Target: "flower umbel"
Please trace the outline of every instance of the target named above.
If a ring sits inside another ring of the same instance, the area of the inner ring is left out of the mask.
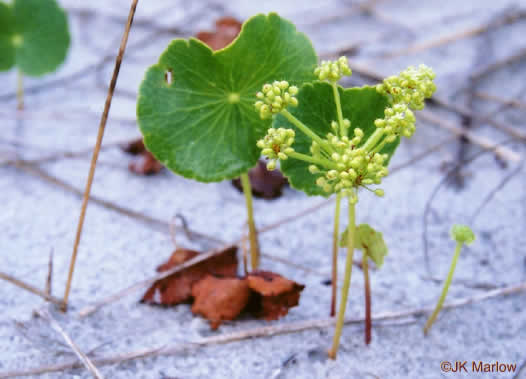
[[[366,150],[361,147],[357,147],[361,143],[364,133],[360,128],[354,129],[354,136],[351,140],[346,136],[340,137],[331,133],[327,134],[327,139],[334,152],[329,156],[331,165],[319,165],[313,164],[309,166],[309,171],[313,174],[320,174],[315,183],[328,193],[336,193],[341,191],[343,195],[351,194],[351,188],[363,187],[367,188],[368,185],[377,185],[381,183],[381,179],[387,175],[388,171],[384,164],[388,157],[387,154],[381,154]],[[311,152],[315,158],[322,158],[322,153],[314,141],[311,147]],[[383,191],[377,189],[373,192],[379,196],[383,196]]]
[[[294,96],[298,93],[298,88],[295,86],[289,86],[288,81],[275,81],[271,84],[266,84],[262,87],[262,91],[257,93],[256,96],[259,100],[255,102],[255,107],[259,111],[261,119],[267,119],[278,113],[290,105],[297,106],[298,102]]]
[[[294,130],[281,128],[276,129],[271,127],[267,132],[267,135],[262,139],[257,142],[257,146],[262,150],[262,154],[268,158],[267,169],[272,170],[276,169],[276,159],[286,160],[289,154],[293,153],[295,151],[291,146],[294,141],[295,134]]]
[[[398,76],[392,76],[384,80],[382,84],[378,84],[376,88],[378,92],[389,96],[392,104],[398,104],[403,103],[413,110],[420,110],[424,108],[424,100],[431,97],[437,88],[433,82],[436,75],[432,69],[422,64],[417,68],[410,66],[405,70],[401,72]]]
[[[351,76],[352,72],[348,65],[348,61],[346,57],[342,56],[336,61],[322,61],[320,65],[314,70],[314,74],[321,80],[327,80],[331,82],[336,82],[340,80],[344,76]]]
[[[331,132],[324,136],[315,133],[292,114],[285,109],[289,105],[297,105],[298,101],[294,96],[299,90],[295,87],[289,87],[287,82],[276,82],[264,86],[262,92],[257,93],[258,100],[255,105],[262,118],[268,118],[279,113],[312,140],[309,154],[297,153],[292,147],[295,132],[291,129],[269,129],[266,137],[256,144],[269,160],[268,169],[274,169],[278,159],[285,160],[289,158],[302,160],[309,163],[308,169],[316,178],[315,183],[328,194],[336,193],[349,196],[352,203],[357,202],[356,188],[363,187],[378,196],[384,196],[384,190],[370,187],[381,185],[382,178],[388,175],[387,163],[390,155],[382,153],[384,147],[401,136],[411,137],[415,130],[415,116],[413,111],[423,108],[425,99],[431,97],[436,88],[433,82],[434,72],[427,66],[421,65],[417,68],[409,67],[397,76],[390,77],[376,87],[377,91],[387,96],[391,105],[384,109],[384,118],[375,120],[376,130],[365,138],[364,131],[360,128],[351,129],[351,122],[344,118],[340,95],[341,89],[336,83],[342,76],[352,74],[346,57],[341,57],[336,61],[324,61],[313,71],[318,78],[329,82],[333,90],[337,119],[331,122],[330,127]]]

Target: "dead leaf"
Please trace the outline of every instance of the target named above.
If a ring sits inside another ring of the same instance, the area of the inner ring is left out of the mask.
[[[157,173],[162,170],[163,167],[161,163],[146,149],[142,138],[140,138],[126,144],[121,147],[123,151],[132,155],[138,156],[137,159],[129,163],[128,167],[130,171],[136,174],[141,175],[152,175]]]
[[[209,274],[220,276],[236,277],[238,264],[237,255],[237,247],[230,247],[223,252],[208,259],[155,282],[146,292],[141,301],[151,304],[164,305],[176,305],[182,303],[186,303],[192,301],[192,287],[200,280]],[[158,272],[164,272],[193,258],[200,253],[196,251],[183,249],[177,249],[172,255],[169,260],[161,265],[157,269]]]
[[[306,287],[275,273],[267,271],[256,271],[247,275],[248,285],[257,295],[252,298],[249,310],[258,317],[267,320],[275,320],[287,314],[289,309],[299,304],[300,292]]]
[[[273,199],[281,196],[282,194],[283,187],[289,183],[279,170],[275,170],[271,171],[267,170],[265,161],[259,160],[256,166],[250,170],[248,174],[251,183],[252,191],[254,196],[266,199]],[[239,178],[232,180],[232,184],[240,191],[242,192],[242,186]]]
[[[157,173],[162,170],[163,166],[149,151],[145,150],[138,159],[129,163],[129,170],[134,173],[140,175],[152,175]]]
[[[129,142],[121,146],[121,148],[123,151],[132,155],[137,155],[143,153],[146,149],[142,137],[137,139]]]
[[[211,328],[215,330],[223,321],[230,320],[234,320],[248,304],[251,293],[247,280],[242,278],[220,278],[208,275],[193,286],[192,293],[194,300],[192,307],[192,313],[201,315],[210,321]]]
[[[208,45],[211,49],[216,50],[224,48],[228,45],[236,38],[239,33],[241,29],[242,23],[236,19],[231,17],[224,17],[216,20],[216,28],[215,32],[202,31],[197,34],[196,37],[203,42]]]

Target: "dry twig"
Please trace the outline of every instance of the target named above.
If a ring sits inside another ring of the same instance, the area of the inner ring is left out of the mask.
[[[250,329],[203,338],[194,342],[184,343],[170,346],[165,345],[139,351],[118,354],[91,360],[99,366],[105,365],[118,364],[136,359],[157,356],[171,356],[176,355],[185,350],[194,349],[198,347],[230,343],[258,337],[268,337],[285,334],[295,333],[307,330],[327,328],[333,326],[335,319],[331,318],[318,319],[292,322]],[[490,299],[515,294],[526,291],[526,281],[516,285],[512,285],[478,294],[473,296],[452,301],[444,305],[442,309],[452,309],[484,301]],[[38,367],[23,371],[12,371],[0,373],[0,379],[11,378],[9,377],[36,375],[81,367],[77,361],[69,361],[59,364]],[[382,312],[372,316],[372,320],[376,322],[387,320],[404,319],[404,318],[421,316],[433,311],[434,307],[424,307],[403,311],[394,311]],[[356,324],[364,322],[364,317],[346,318],[345,324]]]
[[[100,123],[95,147],[90,166],[87,183],[84,193],[82,205],[75,238],[66,287],[64,296],[62,310],[67,310],[68,301],[74,269],[83,227],[87,207],[89,199],[97,162],[111,105],[114,90],[116,86],[117,80],[128,39],[129,34],[138,2],[138,0],[132,0],[128,18],[124,33],[116,60],[114,69]]]
[[[56,331],[64,340],[68,346],[72,349],[82,363],[88,370],[92,374],[94,378],[99,379],[103,379],[102,375],[97,368],[87,356],[79,348],[73,341],[70,336],[66,333],[60,325],[52,316],[47,310],[43,309],[35,311],[36,313],[45,320],[48,321],[52,329]]]
[[[61,300],[49,294],[42,290],[24,282],[12,276],[5,273],[0,272],[0,279],[6,280],[14,285],[26,290],[45,299],[58,305],[62,304]]]
[[[526,11],[520,11],[518,12],[508,13],[501,18],[485,24],[457,32],[435,39],[416,44],[394,51],[382,55],[383,58],[391,58],[409,54],[413,54],[418,52],[452,43],[464,39],[476,36],[486,32],[491,29],[511,24],[525,17],[526,17]]]
[[[496,102],[506,106],[518,108],[522,109],[526,109],[526,103],[520,101],[515,99],[508,98],[504,98],[499,96],[484,92],[475,92],[474,95],[478,98],[483,100]]]
[[[458,136],[463,136],[472,142],[486,150],[494,151],[496,155],[505,160],[513,162],[518,162],[521,160],[521,156],[517,153],[507,148],[494,143],[490,140],[482,136],[477,135],[468,130],[462,129],[458,127],[454,124],[426,110],[423,110],[417,113],[417,116],[429,122],[437,125],[453,133]]]

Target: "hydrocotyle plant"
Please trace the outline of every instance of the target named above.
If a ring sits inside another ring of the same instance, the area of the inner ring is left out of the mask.
[[[354,244],[355,248],[362,250],[362,267],[364,278],[365,317],[365,343],[369,344],[372,338],[371,297],[369,273],[369,258],[373,261],[378,269],[383,266],[384,259],[388,252],[387,246],[384,241],[382,233],[377,231],[367,224],[362,224],[356,227],[354,235],[355,239]],[[342,233],[340,244],[343,247],[347,246],[348,229]]]
[[[182,176],[204,182],[215,182],[240,177],[245,197],[248,219],[252,270],[258,267],[259,255],[248,170],[255,166],[260,155],[256,142],[264,136],[273,121],[267,118],[261,120],[253,110],[253,103],[257,100],[256,93],[263,84],[276,77],[288,79],[292,85],[315,80],[313,71],[317,63],[317,57],[310,41],[304,34],[297,32],[293,24],[272,13],[268,15],[258,15],[246,21],[238,37],[226,48],[214,51],[200,41],[192,38],[188,40],[178,39],[171,42],[159,59],[158,63],[149,68],[140,87],[137,108],[138,122],[147,148],[165,167]]]
[[[70,37],[66,13],[60,7],[55,0],[13,0],[11,3],[0,2],[0,71],[6,71],[14,67],[18,68],[18,82],[17,95],[19,108],[23,108],[23,75],[37,77],[55,71],[65,59],[70,43]]]
[[[464,244],[469,245],[474,242],[475,236],[470,227],[465,225],[453,225],[450,233],[452,239],[456,241],[456,246],[448,274],[442,290],[441,295],[433,312],[428,319],[424,328],[424,334],[427,334],[432,326],[438,315],[441,310],[449,289],[460,254],[462,248]]]
[[[336,217],[339,215],[339,198],[348,198],[347,254],[344,279],[333,344],[329,352],[331,358],[335,359],[342,330],[350,282],[355,242],[355,206],[358,201],[358,189],[365,189],[380,197],[384,195],[383,189],[377,187],[388,173],[387,165],[399,142],[401,137],[411,137],[415,130],[415,116],[413,111],[424,108],[424,100],[432,95],[436,88],[433,82],[435,75],[432,70],[424,65],[408,68],[396,76],[391,76],[375,87],[367,87],[345,89],[336,84],[342,76],[352,74],[346,58],[342,57],[335,61],[324,61],[314,71],[318,81],[306,83],[301,87],[291,86],[282,77],[274,76],[278,80],[265,84],[257,95],[255,106],[262,119],[273,118],[273,126],[257,144],[269,161],[268,168],[273,169],[279,159],[283,173],[288,177],[292,186],[310,195],[337,196]]]

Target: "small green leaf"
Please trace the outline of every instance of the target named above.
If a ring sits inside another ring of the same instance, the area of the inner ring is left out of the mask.
[[[14,22],[11,9],[9,6],[3,3],[0,3],[0,71],[4,71],[8,70],[14,66],[15,62],[15,49],[12,40],[12,36],[14,32]]]
[[[299,104],[297,108],[287,108],[291,113],[311,129],[315,133],[324,138],[331,130],[331,122],[337,120],[337,112],[332,88],[330,84],[323,82],[306,83],[301,89],[297,97]],[[345,89],[338,87],[341,100],[343,116],[352,122],[348,132],[350,138],[354,137],[354,128],[361,128],[364,133],[364,142],[376,129],[374,123],[375,119],[384,117],[384,109],[389,105],[387,97],[378,93],[374,87],[366,87]],[[281,162],[281,168],[293,187],[310,195],[317,195],[328,196],[315,182],[318,176],[311,174],[308,170],[309,163],[295,159],[288,159]],[[282,127],[295,129],[296,135],[293,147],[297,152],[310,155],[309,151],[312,140],[304,134],[286,119],[281,114],[274,119],[274,128]],[[399,143],[399,139],[383,147],[380,153],[386,153],[391,157]]]
[[[198,40],[174,40],[162,54],[157,64],[149,68],[140,88],[137,106],[137,115],[140,128],[145,138],[145,144],[155,157],[171,170],[183,176],[205,182],[217,181],[234,178],[255,165],[260,155],[256,143],[266,132],[270,126],[271,120],[261,120],[254,107],[257,93],[264,83],[276,80],[288,80],[292,85],[313,80],[317,58],[311,43],[306,36],[296,31],[294,25],[272,13],[267,16],[259,15],[247,20],[238,38],[226,48],[215,52]]]
[[[383,265],[384,257],[388,254],[388,249],[383,239],[383,235],[371,227],[367,224],[361,224],[355,228],[355,243],[354,241],[355,248],[362,250],[376,265],[379,269]],[[340,245],[342,247],[347,247],[347,238],[348,230],[346,229],[341,236]]]
[[[54,71],[64,60],[70,43],[70,39],[66,14],[58,5],[55,0],[14,0],[10,6],[0,2],[0,71],[8,70],[15,65],[25,74],[31,76],[39,76]]]

